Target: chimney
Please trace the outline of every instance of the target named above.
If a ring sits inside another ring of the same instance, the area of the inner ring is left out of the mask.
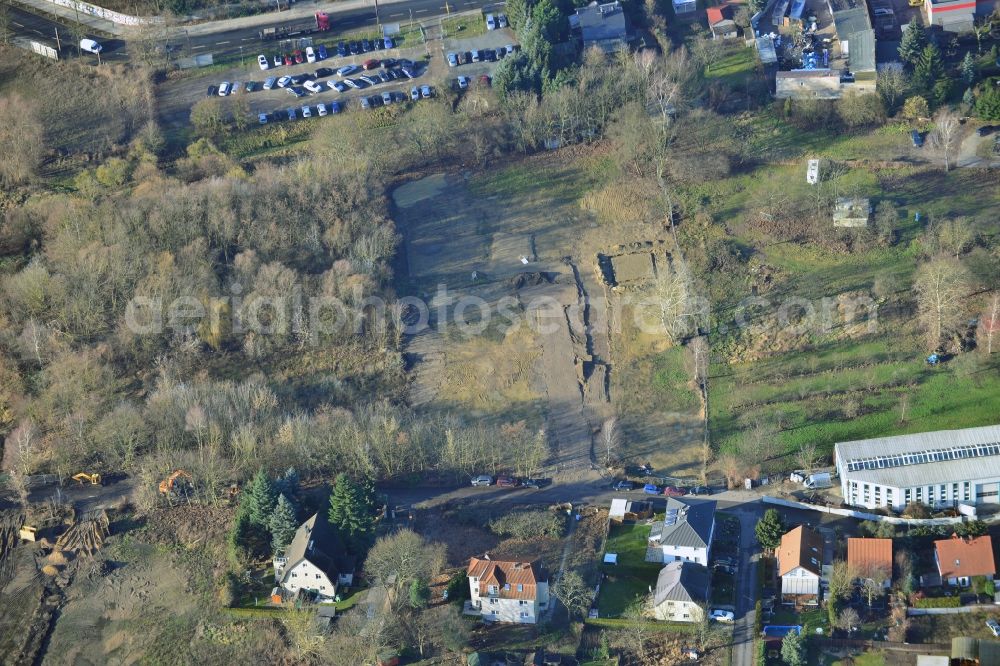
[[[484,552],[484,559],[488,561],[489,559],[490,561],[490,557],[487,551],[485,554]]]

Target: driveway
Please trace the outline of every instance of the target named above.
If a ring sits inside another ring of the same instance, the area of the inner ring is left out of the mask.
[[[996,132],[984,137],[978,136],[974,130],[968,134],[961,142],[955,162],[956,166],[963,167],[995,168],[1000,167],[1000,154],[994,152],[992,159],[985,159],[979,156],[980,146],[984,144],[991,145],[996,141],[997,136]]]
[[[739,581],[737,589],[736,612],[736,620],[733,632],[733,641],[732,662],[733,666],[754,666],[754,640],[755,606],[757,598],[757,569],[759,557],[757,540],[754,529],[763,509],[762,504],[758,501],[740,505],[730,511],[739,515],[741,526],[741,537]]]

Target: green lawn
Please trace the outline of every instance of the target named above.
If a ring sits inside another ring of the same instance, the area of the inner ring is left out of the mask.
[[[487,32],[485,17],[480,13],[474,13],[442,19],[442,31],[445,37],[460,39],[466,39],[482,35]]]
[[[748,77],[755,68],[756,60],[755,48],[738,47],[733,49],[711,67],[705,74],[706,78],[717,78],[723,80],[731,86],[737,86]]]
[[[618,553],[618,565],[601,565],[606,578],[602,582],[598,605],[601,618],[618,618],[631,605],[648,594],[650,586],[655,587],[657,576],[663,565],[644,561],[650,528],[648,525],[611,525],[605,553]]]

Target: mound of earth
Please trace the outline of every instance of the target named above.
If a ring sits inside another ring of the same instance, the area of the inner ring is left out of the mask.
[[[518,290],[530,286],[536,286],[544,284],[552,284],[557,282],[557,274],[550,272],[523,272],[509,278],[508,282],[513,289]]]

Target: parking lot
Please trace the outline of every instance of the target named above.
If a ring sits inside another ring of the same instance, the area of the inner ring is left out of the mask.
[[[264,123],[306,118],[424,99],[439,94],[441,86],[456,90],[479,85],[491,85],[493,72],[499,62],[508,55],[508,47],[519,48],[510,29],[498,28],[477,36],[462,39],[440,38],[440,25],[434,25],[425,30],[428,42],[418,48],[399,49],[395,43],[375,45],[375,40],[352,40],[299,49],[272,42],[261,42],[259,54],[248,55],[246,64],[221,73],[187,78],[183,81],[185,92],[179,99],[167,92],[161,100],[161,115],[177,124],[185,122],[194,102],[205,97],[238,98],[255,120]],[[456,64],[449,67],[447,55],[453,51],[456,55]],[[197,92],[191,91],[190,86],[197,86]]]

